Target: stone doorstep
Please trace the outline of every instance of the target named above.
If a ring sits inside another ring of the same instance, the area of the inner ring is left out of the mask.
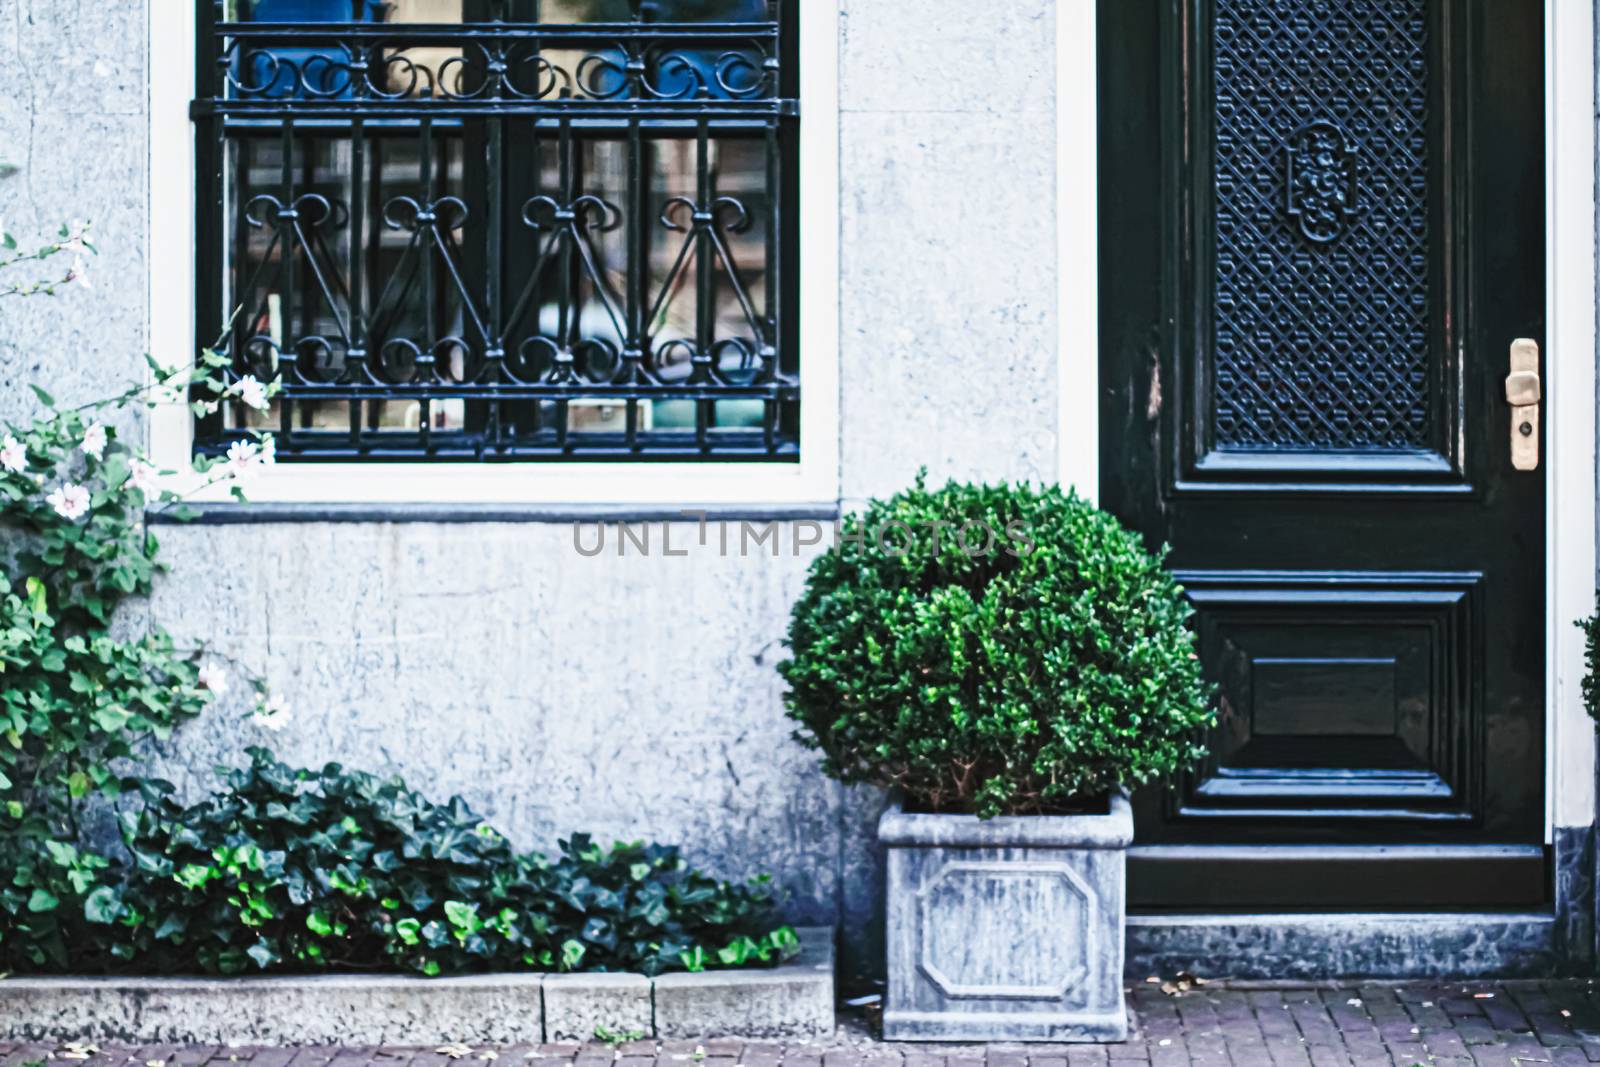
[[[825,1037],[834,1034],[834,953],[831,927],[798,928],[803,952],[792,962],[773,969],[665,975],[652,980],[640,974],[502,974],[433,979],[391,975],[331,975],[243,978],[20,977],[0,979],[0,1041],[90,1040],[139,1044],[257,1045],[364,1045],[523,1044],[594,1039],[598,1028],[617,1041],[637,1037]]]

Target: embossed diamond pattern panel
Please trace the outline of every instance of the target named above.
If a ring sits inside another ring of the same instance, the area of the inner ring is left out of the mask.
[[[1214,447],[1240,450],[1408,450],[1429,445],[1427,82],[1425,0],[1214,0],[1214,348],[1212,430]]]

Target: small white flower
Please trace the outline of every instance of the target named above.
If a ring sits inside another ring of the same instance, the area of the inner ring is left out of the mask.
[[[229,391],[236,394],[243,403],[256,410],[263,411],[267,409],[269,403],[267,386],[251,375],[247,375],[234,384]]]
[[[81,485],[69,483],[57,488],[48,495],[47,502],[60,516],[70,521],[74,521],[83,516],[89,509],[90,499],[89,491]]]
[[[128,481],[129,486],[144,493],[148,496],[155,494],[159,488],[159,479],[157,469],[152,465],[142,460],[135,459],[130,464],[130,471]]]
[[[152,403],[160,405],[175,405],[183,402],[184,398],[182,390],[177,386],[170,384],[161,384],[153,387],[150,394]]]
[[[230,444],[226,454],[225,474],[230,478],[243,479],[254,472],[260,448],[252,441],[240,440]]]
[[[15,474],[23,471],[26,465],[26,448],[12,436],[7,434],[0,443],[0,467]]]
[[[197,682],[199,687],[207,690],[219,698],[225,695],[228,688],[229,681],[226,669],[217,663],[206,663],[199,668]]]
[[[281,696],[274,695],[257,704],[254,714],[256,724],[274,733],[281,731],[289,720],[290,712],[288,704]]]
[[[91,250],[86,239],[90,225],[88,221],[74,219],[68,226],[68,233],[66,237],[57,247],[63,250],[69,251],[80,257]]]
[[[104,426],[96,424],[90,426],[84,435],[80,448],[83,453],[98,461],[102,459],[107,443],[107,432]]]
[[[82,258],[77,257],[65,280],[77,284],[86,289],[94,289],[93,285],[89,280],[86,264]]]

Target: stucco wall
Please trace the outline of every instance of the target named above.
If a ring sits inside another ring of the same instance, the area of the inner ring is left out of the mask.
[[[223,710],[183,732],[170,773],[202,772],[246,743],[269,742],[289,759],[397,770],[434,795],[459,792],[522,842],[547,847],[571,829],[684,842],[696,859],[730,876],[770,868],[788,888],[795,918],[843,924],[848,958],[872,960],[879,872],[870,837],[879,799],[827,783],[789,736],[773,666],[806,560],[792,555],[724,558],[708,547],[683,558],[580,557],[569,524],[434,524],[242,525],[160,529],[173,568],[150,608],[174,633],[197,636],[269,677],[295,708],[290,728],[269,738]],[[968,2],[927,0],[915,10],[883,0],[841,0],[841,494],[850,501],[902,487],[924,463],[935,477],[1052,478],[1055,473],[1056,267],[1054,185],[1054,29],[1052,0],[1007,0],[976,19]],[[89,397],[141,372],[149,265],[144,256],[147,151],[143,5],[43,0],[0,0],[0,64],[19,91],[0,95],[0,159],[19,168],[0,182],[0,211],[19,234],[70,215],[92,217],[107,253],[96,265],[96,290],[0,311],[0,414],[27,408],[22,382],[39,379],[66,398]],[[152,13],[182,0],[149,0]]]

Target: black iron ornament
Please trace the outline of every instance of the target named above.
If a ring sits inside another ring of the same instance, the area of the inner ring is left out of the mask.
[[[1310,242],[1327,243],[1344,233],[1347,219],[1357,213],[1357,148],[1337,124],[1327,121],[1315,121],[1302,127],[1293,134],[1284,148],[1286,199],[1285,209],[1288,215],[1297,220],[1301,232]]]
[[[269,425],[234,401],[197,419],[196,451],[217,455],[254,427],[275,430],[282,460],[796,460],[798,453],[797,253],[795,0],[740,0],[631,4],[629,22],[538,21],[539,4],[465,0],[460,24],[365,21],[220,21],[218,5],[200,0],[205,46],[200,66],[201,333],[223,338],[231,379],[278,377],[283,387]]]

